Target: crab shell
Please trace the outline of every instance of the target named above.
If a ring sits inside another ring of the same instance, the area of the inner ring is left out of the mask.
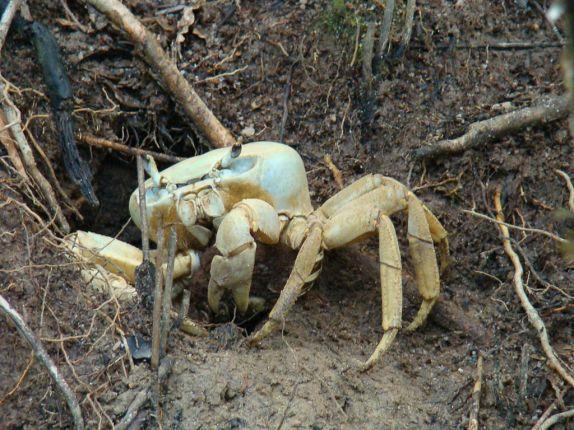
[[[299,154],[289,146],[274,142],[254,142],[242,146],[240,157],[230,158],[230,148],[222,148],[185,160],[162,171],[161,178],[166,183],[166,187],[157,188],[151,179],[146,181],[146,205],[150,222],[150,237],[154,240],[161,217],[164,226],[170,223],[176,224],[178,244],[180,250],[196,249],[206,246],[212,233],[209,222],[217,226],[223,216],[231,210],[234,205],[245,199],[258,199],[267,202],[281,215],[291,218],[295,216],[305,216],[313,211],[309,193],[304,164]],[[136,189],[130,198],[129,207],[131,216],[136,225],[141,228],[138,191]]]

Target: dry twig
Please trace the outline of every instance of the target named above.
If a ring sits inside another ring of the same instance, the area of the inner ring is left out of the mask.
[[[77,137],[80,142],[93,146],[110,149],[116,151],[135,156],[152,156],[154,159],[170,163],[177,163],[186,159],[185,158],[141,149],[128,146],[120,143],[97,137],[90,135],[82,134]]]
[[[14,324],[20,334],[32,348],[37,358],[47,369],[54,382],[60,390],[66,401],[73,417],[76,429],[82,430],[84,427],[82,413],[75,395],[46,351],[41,343],[30,329],[16,310],[12,308],[2,295],[0,295],[0,309]]]
[[[462,212],[466,213],[479,218],[484,219],[491,222],[507,228],[515,229],[521,231],[529,232],[543,235],[548,237],[560,243],[566,243],[567,240],[550,232],[541,229],[522,227],[507,223],[498,219],[494,219],[486,215],[477,212],[472,210],[467,210],[463,209]]]
[[[142,263],[136,267],[135,274],[135,287],[145,308],[149,308],[151,303],[151,299],[155,276],[155,268],[151,262],[149,256],[149,228],[147,216],[145,184],[144,161],[142,156],[138,155],[137,160],[138,192],[140,219],[140,227],[142,243],[142,255],[143,253]]]
[[[13,140],[10,136],[9,129],[13,124],[6,124],[3,113],[0,110],[0,141],[6,150],[13,165],[16,170],[20,176],[28,181],[29,178],[21,159],[19,155]]]
[[[182,75],[173,61],[168,57],[155,36],[147,30],[141,22],[118,0],[84,0],[108,17],[109,20],[126,32],[132,42],[142,51],[145,58],[156,70],[159,74],[161,81],[171,94],[174,99],[180,104],[185,112],[214,147],[232,146],[235,142],[234,138],[209,109],[190,84]]]
[[[478,416],[480,408],[480,401],[482,381],[483,371],[483,358],[482,354],[479,354],[477,364],[477,374],[475,382],[472,393],[472,403],[469,420],[468,430],[478,430],[479,427],[478,422]]]
[[[560,362],[550,343],[546,327],[543,322],[538,313],[529,300],[524,288],[522,278],[523,272],[523,268],[519,258],[511,246],[509,231],[507,226],[503,224],[504,218],[500,196],[501,192],[500,187],[495,191],[494,201],[496,213],[496,217],[500,224],[498,225],[503,237],[503,247],[514,267],[513,283],[517,294],[530,322],[537,332],[544,351],[549,361],[549,367],[553,369],[568,383],[574,387],[574,378]]]
[[[161,313],[163,280],[163,271],[161,270],[163,262],[164,243],[163,224],[163,219],[160,219],[157,229],[156,236],[157,251],[156,252],[155,291],[154,289],[153,315],[152,338],[152,346],[151,367],[153,370],[157,370],[159,365],[160,359]]]
[[[483,145],[529,126],[544,124],[566,117],[569,112],[569,99],[564,96],[555,96],[544,100],[539,104],[495,117],[487,120],[476,122],[469,126],[469,131],[461,137],[450,140],[444,140],[432,145],[418,149],[414,154],[416,158],[428,158],[457,153]]]
[[[12,22],[19,8],[20,8],[21,0],[12,0],[8,2],[0,20],[0,51],[1,51]]]
[[[175,225],[171,225],[169,233],[168,246],[167,265],[164,289],[162,299],[161,329],[160,334],[160,357],[164,357],[166,353],[168,337],[171,323],[170,318],[174,267],[175,256],[177,244],[177,234]]]

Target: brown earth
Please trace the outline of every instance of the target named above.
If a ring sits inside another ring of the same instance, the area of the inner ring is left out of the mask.
[[[256,134],[244,140],[279,140],[286,85],[291,84],[284,141],[298,150],[306,164],[313,201],[318,205],[338,190],[323,157],[329,153],[348,185],[370,171],[391,176],[412,187],[449,230],[453,262],[443,279],[443,296],[485,327],[480,339],[431,322],[412,335],[400,334],[381,364],[366,374],[356,372],[354,364],[367,358],[382,335],[379,286],[359,268],[328,255],[320,280],[297,302],[283,330],[253,349],[245,345],[246,334],[260,325],[266,315],[257,315],[248,320],[214,321],[206,310],[205,273],[195,278],[190,316],[211,327],[209,338],[193,338],[178,332],[171,336],[169,354],[176,362],[161,396],[162,428],[313,428],[377,428],[438,429],[467,427],[478,352],[486,360],[479,418],[482,428],[530,428],[565,387],[546,365],[546,358],[511,286],[512,272],[495,225],[464,214],[461,209],[491,212],[494,186],[502,185],[506,215],[511,223],[561,232],[566,226],[556,218],[556,210],[566,206],[568,193],[555,168],[574,174],[573,153],[566,120],[527,130],[465,154],[422,164],[411,159],[412,150],[438,140],[461,135],[470,123],[534,102],[544,95],[563,93],[559,48],[512,50],[447,48],[450,43],[485,45],[511,41],[554,42],[556,38],[538,11],[517,1],[418,1],[411,44],[403,58],[387,58],[379,68],[372,93],[365,93],[361,71],[361,49],[352,65],[357,21],[364,33],[365,22],[383,17],[376,3],[325,1],[245,1],[231,14],[233,2],[209,1],[195,10],[195,22],[179,47],[175,41],[181,9],[164,12],[177,1],[125,1],[161,40],[206,103],[236,136],[252,126]],[[88,428],[107,427],[120,420],[137,391],[148,383],[150,374],[147,362],[131,370],[121,345],[120,332],[149,334],[150,317],[135,306],[121,304],[91,292],[79,276],[78,265],[67,257],[57,237],[41,227],[23,204],[49,219],[4,163],[0,171],[0,290],[40,337],[79,398]],[[201,138],[154,79],[154,73],[133,51],[131,44],[99,14],[76,1],[67,2],[88,32],[81,31],[62,10],[60,2],[36,0],[28,2],[34,18],[48,25],[59,41],[75,91],[77,130],[155,150],[187,157],[206,150]],[[139,231],[128,222],[127,200],[135,185],[135,163],[133,158],[96,149],[84,150],[96,174],[100,211],[89,210],[67,179],[60,163],[56,134],[48,118],[49,106],[32,48],[24,37],[13,32],[3,49],[2,76],[15,86],[12,97],[54,166],[59,179],[83,213],[84,222],[69,216],[76,228],[89,229],[139,244]],[[0,412],[2,428],[71,427],[71,415],[53,383],[10,324],[0,324]],[[567,365],[574,365],[572,344],[574,275],[550,239],[539,235],[512,232],[535,271],[554,288],[541,286],[528,271],[525,279],[530,298],[543,317],[556,350]],[[286,279],[295,256],[289,251],[261,248],[254,278],[254,292],[272,304]],[[403,252],[406,256],[404,216],[396,218]],[[149,405],[140,416],[142,429],[153,422]],[[393,47],[399,39],[402,11],[393,27]],[[360,252],[374,256],[374,241],[362,245]],[[405,258],[405,283],[411,283],[412,266]],[[417,304],[406,306],[403,319],[411,320]],[[574,400],[571,392],[563,397],[566,408]],[[205,79],[232,71],[237,73],[213,80]],[[572,421],[554,428],[572,428]]]

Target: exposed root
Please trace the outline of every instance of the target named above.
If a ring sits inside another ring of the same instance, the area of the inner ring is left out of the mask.
[[[21,161],[22,161],[28,174],[32,177],[44,196],[54,214],[59,226],[64,233],[68,233],[70,229],[69,225],[64,215],[51,185],[39,170],[36,164],[32,150],[28,143],[20,125],[20,113],[10,99],[5,85],[0,83],[0,92],[3,96],[2,105],[6,119],[8,123],[14,123],[10,130],[16,146],[20,152]]]
[[[560,421],[572,417],[574,417],[574,409],[571,409],[571,410],[564,412],[556,414],[551,417],[541,424],[543,425],[540,426],[540,430],[546,430],[548,429]]]
[[[554,96],[532,106],[471,124],[467,133],[458,138],[450,140],[444,140],[432,145],[418,149],[414,154],[415,158],[429,158],[458,153],[473,148],[489,143],[504,136],[530,126],[545,124],[569,116],[569,99],[565,96]]]
[[[75,428],[81,430],[84,428],[82,413],[75,395],[46,351],[43,346],[15,309],[12,308],[2,295],[0,295],[0,311],[13,322],[20,334],[32,348],[38,360],[45,366],[56,385],[59,388],[67,403],[74,420]]]
[[[471,215],[497,224],[504,227],[518,230],[533,233],[540,234],[548,237],[560,243],[566,243],[567,240],[559,236],[547,231],[539,229],[533,228],[522,227],[511,224],[505,222],[500,219],[493,219],[486,215],[470,210],[464,210],[463,208],[462,212],[466,213]]]
[[[553,369],[568,383],[574,387],[574,378],[566,368],[561,363],[550,343],[546,327],[543,322],[538,313],[529,300],[524,288],[522,277],[523,273],[523,268],[519,258],[511,246],[509,231],[507,226],[503,224],[498,225],[503,237],[503,247],[514,267],[513,283],[517,294],[532,326],[536,329],[543,349],[549,361],[549,367]],[[501,200],[501,191],[499,187],[495,192],[494,201],[497,220],[502,223],[504,222]]]

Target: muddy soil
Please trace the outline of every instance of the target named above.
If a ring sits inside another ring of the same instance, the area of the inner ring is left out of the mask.
[[[483,333],[479,337],[430,322],[411,336],[401,332],[381,363],[368,373],[357,373],[356,364],[367,359],[382,335],[379,284],[358,267],[327,255],[322,275],[290,313],[283,330],[253,349],[246,346],[247,335],[263,323],[266,314],[217,320],[206,307],[207,265],[194,279],[190,316],[211,329],[208,338],[196,338],[177,332],[172,334],[168,351],[175,364],[161,392],[162,428],[201,429],[309,428],[314,429],[361,428],[438,429],[467,427],[478,354],[485,356],[480,416],[481,428],[531,428],[560,392],[566,409],[574,400],[558,377],[547,367],[545,356],[513,290],[511,268],[495,225],[463,213],[463,208],[491,213],[494,188],[501,185],[507,219],[513,223],[562,233],[567,226],[555,213],[566,205],[568,193],[555,168],[574,174],[574,154],[566,120],[530,129],[460,155],[422,163],[413,161],[412,151],[441,139],[460,136],[471,123],[563,92],[559,47],[499,50],[483,46],[505,42],[556,43],[556,36],[537,9],[519,1],[418,1],[411,44],[402,58],[394,55],[402,27],[403,1],[399,3],[391,38],[391,52],[376,66],[373,87],[367,91],[361,71],[362,46],[356,44],[357,28],[364,34],[367,22],[383,18],[378,3],[303,0],[289,1],[200,2],[193,12],[195,20],[181,38],[182,9],[176,0],[125,2],[159,38],[206,103],[232,132],[246,141],[281,139],[300,153],[306,165],[313,203],[318,206],[339,189],[323,156],[330,155],[347,185],[367,173],[378,172],[408,184],[441,221],[450,233],[452,264],[442,276],[442,295],[478,323]],[[131,365],[122,346],[122,335],[150,334],[150,315],[135,305],[123,304],[91,291],[79,275],[79,264],[68,257],[57,235],[42,226],[26,207],[50,219],[5,162],[0,169],[0,290],[39,336],[78,396],[88,428],[107,428],[121,419],[137,392],[150,384],[149,363]],[[81,27],[55,1],[29,1],[33,17],[49,26],[59,43],[75,90],[75,119],[78,131],[184,157],[207,151],[205,142],[165,92],[123,34],[92,9],[77,1],[67,2]],[[83,221],[67,213],[74,227],[108,234],[139,246],[139,231],[129,220],[127,201],[136,184],[134,158],[93,148],[82,148],[95,173],[100,210],[90,210],[64,173],[41,77],[28,39],[12,32],[3,49],[2,76],[14,86],[10,94],[55,169],[57,177],[83,215]],[[72,423],[67,407],[48,375],[10,324],[0,324],[0,412],[2,428],[69,428]],[[529,233],[512,232],[531,268],[524,277],[530,298],[543,317],[555,349],[566,364],[574,365],[572,342],[574,274],[550,238]],[[252,291],[272,305],[289,274],[295,255],[284,249],[260,247]],[[135,429],[154,425],[153,412],[149,405],[139,413]],[[403,256],[407,257],[405,216],[396,217]],[[376,242],[361,243],[359,251],[376,259]],[[402,313],[405,321],[412,319],[419,303],[409,303]],[[404,257],[404,283],[412,283],[412,264]],[[554,428],[572,428],[574,422],[564,422]],[[457,44],[483,47],[458,50]]]

